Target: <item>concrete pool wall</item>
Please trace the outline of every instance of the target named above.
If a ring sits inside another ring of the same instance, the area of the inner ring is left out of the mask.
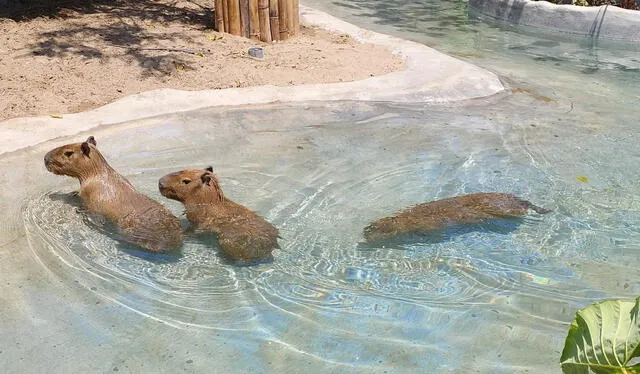
[[[640,12],[607,5],[595,7],[589,7],[569,5],[559,5],[544,1],[520,0],[469,0],[469,8],[485,16],[518,25],[527,26],[587,37],[634,42],[640,42]]]

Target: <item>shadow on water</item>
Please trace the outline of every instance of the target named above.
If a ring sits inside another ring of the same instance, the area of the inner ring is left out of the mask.
[[[473,19],[469,19],[467,15],[467,2],[455,1],[448,3],[436,1],[396,1],[392,3],[382,0],[356,0],[352,1],[333,1],[334,5],[360,11],[355,14],[359,17],[375,19],[375,23],[382,25],[390,25],[400,30],[424,33],[434,32],[438,34],[443,34],[448,31],[454,30],[467,31],[470,25],[480,21]]]
[[[131,243],[126,240],[124,235],[120,233],[118,228],[113,224],[106,220],[104,216],[87,211],[83,206],[79,193],[75,191],[68,193],[54,192],[47,195],[51,200],[65,203],[75,208],[77,213],[79,214],[84,224],[104,235],[116,242],[116,248],[121,251],[129,255],[151,262],[158,264],[162,264],[175,263],[179,261],[182,255],[180,249],[173,250],[168,252],[151,252],[146,250],[141,247]]]
[[[401,234],[395,237],[373,242],[359,242],[357,248],[359,250],[371,250],[383,248],[392,249],[399,249],[417,244],[436,244],[455,240],[457,237],[473,233],[491,233],[503,235],[508,235],[518,229],[525,219],[518,217],[513,218],[497,219],[477,224],[453,225],[441,230],[434,230],[422,233]]]
[[[66,204],[70,205],[78,209],[82,209],[82,202],[78,191],[74,191],[69,193],[57,192],[52,192],[47,195],[51,200],[56,201],[62,202]]]
[[[132,245],[134,244],[125,243],[118,239],[119,234],[107,233],[111,238],[118,241],[117,248],[127,254],[155,264],[166,264],[177,263],[182,256],[181,251],[178,249],[168,252],[153,252],[147,251],[137,246]]]
[[[537,64],[543,64],[554,68],[573,69],[588,76],[601,71],[612,71],[624,81],[638,79],[637,43],[599,38],[604,10],[598,14],[589,32],[584,35],[574,34],[551,28],[529,26],[522,23],[523,4],[514,4],[498,6],[504,12],[495,18],[484,15],[478,10],[483,8],[479,0],[462,1],[426,0],[413,1],[401,0],[391,3],[381,0],[359,0],[349,1],[335,0],[330,3],[339,9],[338,13],[348,14],[358,24],[358,19],[383,26],[382,32],[400,32],[402,37],[426,44],[446,53],[481,66],[500,71],[503,65],[493,66],[487,52],[491,51],[492,55],[508,54],[518,57],[522,56],[529,57]],[[322,4],[323,0],[314,0],[312,2]]]

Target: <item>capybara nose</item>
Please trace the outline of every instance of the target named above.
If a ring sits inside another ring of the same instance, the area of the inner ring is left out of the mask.
[[[44,163],[47,168],[48,169],[51,163],[52,154],[53,153],[49,152],[44,156]]]
[[[165,189],[166,187],[166,183],[165,178],[160,178],[158,182],[158,187],[161,191]]]

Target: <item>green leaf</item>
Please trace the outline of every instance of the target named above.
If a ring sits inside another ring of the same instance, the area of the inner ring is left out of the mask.
[[[630,366],[630,361],[640,356],[640,296],[635,301],[625,300],[608,300],[593,304],[577,312],[576,316],[569,329],[560,361],[564,374],[611,373],[640,373],[640,363]]]

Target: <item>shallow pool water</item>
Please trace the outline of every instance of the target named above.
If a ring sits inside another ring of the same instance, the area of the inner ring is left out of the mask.
[[[606,297],[636,297],[639,292],[640,205],[638,181],[640,97],[637,46],[587,45],[585,41],[499,28],[466,16],[465,3],[398,3],[396,14],[369,0],[362,2],[314,4],[362,25],[424,42],[499,73],[512,92],[462,104],[437,106],[359,102],[283,104],[198,110],[107,127],[0,156],[0,237],[1,309],[0,363],[6,372],[142,372],[390,372],[559,373],[558,362],[568,326],[578,309]],[[118,241],[101,223],[83,213],[74,191],[79,187],[75,180],[49,174],[41,159],[51,147],[84,139],[93,134],[106,158],[139,189],[181,215],[181,204],[163,198],[156,189],[158,177],[186,167],[213,167],[227,196],[261,214],[280,229],[282,240],[272,262],[242,267],[222,261],[215,249],[190,236],[179,253],[152,255]],[[362,245],[362,230],[369,222],[416,203],[479,191],[510,192],[554,211],[545,215],[532,214],[521,220],[448,231],[445,236],[376,246]],[[401,13],[401,25],[392,15]]]
[[[213,166],[228,197],[259,212],[280,229],[282,238],[273,262],[240,268],[221,260],[216,250],[189,236],[179,254],[151,255],[119,242],[80,209],[76,181],[46,173],[41,158],[50,147],[85,138],[89,133],[54,141],[0,158],[0,168],[7,171],[3,187],[2,270],[7,276],[5,322],[14,319],[1,357],[24,360],[19,367],[42,368],[23,347],[44,350],[62,367],[93,370],[226,370],[279,371],[308,366],[311,370],[405,372],[416,370],[502,372],[555,370],[568,324],[579,307],[608,296],[635,296],[640,290],[636,267],[640,242],[640,211],[636,171],[630,162],[638,158],[637,136],[626,123],[607,123],[576,112],[559,96],[549,102],[524,93],[454,106],[432,106],[353,102],[208,109],[97,129],[91,132],[110,163],[142,191],[181,215],[181,205],[162,198],[156,188],[158,177],[181,168]],[[523,220],[450,231],[444,238],[389,243],[382,247],[362,245],[362,229],[368,222],[419,202],[479,191],[508,191],[555,211],[544,216],[533,214]],[[74,352],[64,363],[55,352],[70,345]],[[101,361],[80,359],[99,352]],[[49,336],[50,344],[29,334]]]

